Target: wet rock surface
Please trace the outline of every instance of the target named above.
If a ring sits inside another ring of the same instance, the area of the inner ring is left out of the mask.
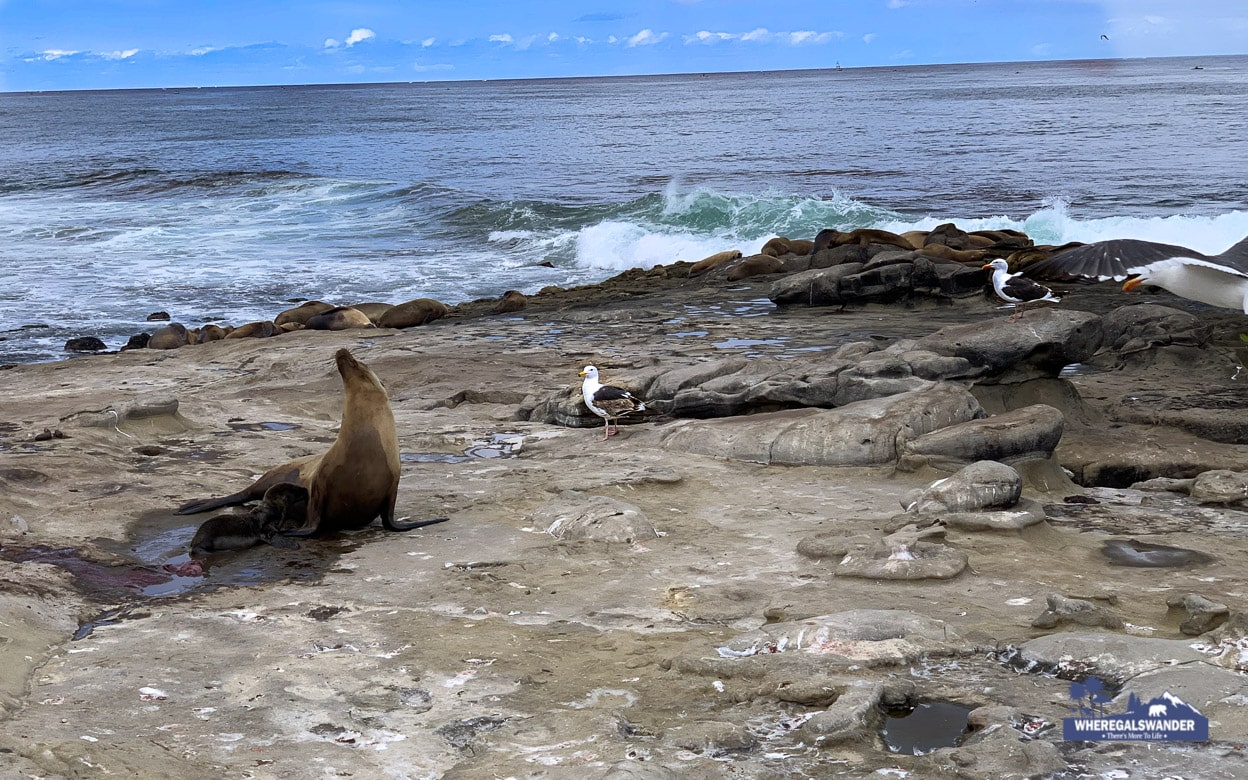
[[[1129,326],[1100,324],[1132,299],[1110,287],[1070,287],[1061,304],[1007,325],[993,301],[943,288],[939,306],[912,292],[887,306],[860,298],[845,306],[774,306],[772,274],[727,282],[725,268],[691,279],[686,266],[626,273],[610,285],[526,296],[525,307],[497,317],[497,298],[463,305],[411,330],[292,331],[269,339],[224,339],[161,352],[136,350],[5,370],[6,418],[0,425],[0,602],[6,665],[0,673],[0,773],[17,777],[186,776],[529,777],[641,778],[951,776],[971,778],[1111,776],[1232,778],[1248,772],[1240,747],[1248,738],[1248,693],[1243,682],[1248,514],[1237,500],[1200,503],[1188,493],[1204,471],[1248,472],[1241,447],[1162,422],[1133,423],[1123,411],[1146,396],[1153,407],[1205,395],[1203,410],[1243,392],[1229,356],[1242,323],[1166,297],[1171,313],[1130,312]],[[404,460],[397,514],[451,521],[406,533],[367,531],[205,557],[197,574],[186,548],[202,518],[171,514],[183,500],[233,492],[272,465],[324,450],[337,434],[342,401],[331,355],[345,345],[382,377],[391,396]],[[1209,744],[1063,743],[1060,720],[1072,712],[1071,682],[1104,679],[1111,712],[1169,689],[1212,719]],[[1056,415],[1062,415],[1057,445],[1012,444],[998,459],[1023,479],[1018,503],[994,506],[1018,485],[1013,478],[976,480],[986,499],[956,510],[942,498],[929,514],[899,513],[905,499],[982,457],[979,443],[961,452],[933,445],[913,472],[896,468],[925,436],[1005,419],[998,442]],[[577,370],[590,363],[652,395],[660,410],[605,442],[579,406]],[[887,711],[946,701],[968,712],[966,734],[924,756],[890,752],[880,734]],[[849,243],[821,251],[864,257],[848,292],[927,283],[924,263]],[[841,571],[846,556],[922,560],[928,551],[964,562],[958,574],[899,581]],[[1074,478],[1046,492],[1026,472],[1033,460],[1069,469]],[[591,517],[603,510],[581,535],[554,537],[558,517]],[[1108,541],[1132,559],[1166,558],[1167,566],[1118,565],[1103,552]],[[1182,491],[1130,489],[1150,477],[1192,481]],[[1078,622],[1080,601],[1119,621]],[[1053,597],[1056,626],[1032,626]]]

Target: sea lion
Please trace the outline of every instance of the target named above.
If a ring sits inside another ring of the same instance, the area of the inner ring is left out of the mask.
[[[219,325],[210,323],[205,325],[200,328],[197,343],[203,344],[212,341],[224,339],[229,334],[230,330]]]
[[[190,340],[190,334],[186,327],[179,323],[171,323],[171,324],[155,330],[148,341],[147,348],[154,349],[175,349],[194,342]]]
[[[777,236],[766,242],[760,250],[760,254],[776,257],[790,254],[799,255],[809,255],[814,241],[803,239],[790,239],[786,237]]]
[[[379,327],[390,328],[405,328],[423,325],[446,316],[450,309],[444,303],[428,298],[418,298],[398,304],[383,314],[377,323]]]
[[[913,249],[911,243],[900,235],[887,231],[875,229],[863,228],[845,232],[830,228],[826,228],[817,234],[812,246],[811,255],[824,249],[851,244],[855,244],[865,247],[872,243],[890,245],[909,250]]]
[[[514,290],[508,290],[498,300],[492,308],[492,313],[508,313],[523,310],[527,305],[527,297],[518,291]]]
[[[719,268],[742,257],[742,252],[739,250],[726,250],[709,256],[695,263],[689,268],[688,275],[694,277]]]
[[[965,250],[955,249],[945,244],[935,243],[928,243],[921,250],[917,250],[921,255],[964,263],[981,263],[992,255],[988,250],[980,249],[969,249]]]
[[[303,324],[306,329],[339,331],[343,330],[376,327],[370,319],[362,312],[351,307],[340,307],[332,308],[311,317]]]
[[[378,324],[380,317],[393,308],[393,304],[382,302],[363,302],[365,303],[352,304],[351,308],[355,309],[363,313],[374,325]]]
[[[289,482],[308,491],[306,518],[300,528],[282,532],[291,536],[312,536],[342,530],[363,529],[380,515],[386,530],[404,531],[448,520],[443,518],[405,523],[395,520],[394,511],[400,475],[400,465],[396,428],[387,393],[374,372],[344,348],[337,351],[335,361],[343,382],[345,398],[340,429],[334,444],[324,453],[303,457],[270,469],[249,487],[225,497],[188,502],[177,510],[177,514],[189,514],[242,504],[263,497],[274,486]]]
[[[274,486],[267,490],[260,505],[253,508],[246,514],[228,514],[216,516],[201,524],[191,542],[192,553],[207,553],[242,550],[265,543],[278,547],[293,549],[298,548],[298,543],[281,534],[285,531],[301,528],[306,519],[308,490],[299,485],[285,483]]]
[[[334,304],[313,300],[315,301],[306,301],[294,308],[285,310],[277,315],[273,321],[275,326],[279,327],[287,323],[294,322],[301,325],[305,323],[312,317],[334,308]]]
[[[784,262],[777,257],[763,254],[746,257],[729,268],[726,277],[728,281],[740,281],[754,276],[781,273],[784,269]]]
[[[911,249],[921,249],[925,244],[929,231],[919,230],[903,232],[900,236],[909,244]]]
[[[245,324],[234,329],[224,337],[227,339],[256,338],[266,338],[278,335],[282,332],[272,321],[258,321]]]

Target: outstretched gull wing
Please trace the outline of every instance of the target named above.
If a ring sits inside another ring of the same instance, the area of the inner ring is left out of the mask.
[[[1029,265],[1025,269],[1026,275],[1033,278],[1058,279],[1087,278],[1124,280],[1131,276],[1142,273],[1149,264],[1170,259],[1188,258],[1215,263],[1219,261],[1185,247],[1133,239],[1114,239],[1085,245],[1060,252],[1048,258]],[[1242,253],[1244,263],[1248,263],[1248,238],[1224,254],[1229,256],[1238,249]]]

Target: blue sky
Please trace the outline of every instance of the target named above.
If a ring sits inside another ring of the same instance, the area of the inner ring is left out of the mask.
[[[785,0],[367,0],[363,2],[236,0],[0,0],[0,91],[461,80],[705,72],[983,62],[1248,53],[1248,3],[1244,0]]]

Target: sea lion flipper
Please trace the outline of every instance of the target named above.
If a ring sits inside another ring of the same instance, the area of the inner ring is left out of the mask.
[[[450,517],[441,517],[407,523],[399,522],[395,520],[383,517],[383,525],[387,530],[394,531],[406,531],[418,528],[448,521]]]
[[[224,507],[240,505],[254,498],[249,489],[223,497],[194,500],[183,504],[176,510],[175,514],[180,515],[194,514]]]

